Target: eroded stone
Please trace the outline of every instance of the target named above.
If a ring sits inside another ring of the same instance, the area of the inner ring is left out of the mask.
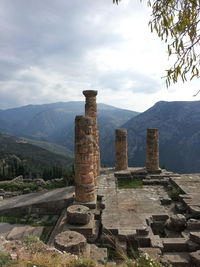
[[[74,254],[80,254],[86,252],[87,246],[87,242],[85,237],[79,233],[78,232],[70,231],[66,231],[59,234],[55,237],[54,244],[57,249],[61,251],[65,251]]]
[[[88,207],[81,205],[73,205],[67,208],[67,222],[70,224],[78,224],[83,225],[88,224],[91,218],[90,209]]]

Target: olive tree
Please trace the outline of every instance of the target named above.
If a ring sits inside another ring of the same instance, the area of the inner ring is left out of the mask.
[[[168,87],[172,82],[176,83],[180,77],[184,83],[188,78],[191,80],[195,77],[199,78],[200,76],[199,70],[200,64],[200,22],[200,0],[147,0],[148,6],[152,9],[151,16],[149,23],[150,28],[153,33],[154,30],[162,40],[167,43],[169,57],[172,57],[174,61],[173,65],[168,69],[166,71],[166,83]],[[113,0],[113,4],[114,3],[118,4],[121,0]]]

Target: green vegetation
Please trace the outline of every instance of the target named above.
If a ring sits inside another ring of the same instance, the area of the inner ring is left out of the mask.
[[[54,178],[61,178],[66,171],[72,168],[73,161],[71,157],[64,156],[53,153],[47,150],[31,144],[26,143],[19,139],[9,136],[0,134],[0,180],[8,180],[12,179],[17,176],[22,175],[25,177],[34,178],[38,176],[42,177],[46,180]]]
[[[131,189],[142,188],[143,184],[142,185],[142,180],[140,179],[135,179],[131,181],[125,181],[119,180],[118,183],[118,188],[121,189]]]
[[[92,261],[89,259],[77,259],[79,260],[74,260],[69,263],[69,266],[72,267],[94,267],[98,265],[96,264]]]
[[[6,182],[8,183],[0,183],[0,189],[4,189],[6,191],[12,191],[10,192],[19,191],[23,191],[23,190],[28,188],[31,191],[36,191],[38,188],[38,186],[34,184],[24,184],[10,183]]]
[[[164,266],[160,263],[151,259],[147,254],[143,255],[140,255],[138,258],[134,259],[128,259],[126,262],[127,267],[162,267]]]
[[[73,154],[70,150],[65,147],[60,145],[47,142],[43,141],[38,141],[30,139],[25,138],[26,141],[31,144],[42,148],[59,155],[61,155],[65,157],[69,157],[73,158]]]
[[[55,216],[50,215],[46,215],[45,218],[45,220],[43,216],[41,216],[34,214],[32,215],[30,214],[23,216],[0,216],[0,223],[20,224],[25,224],[33,226],[54,226],[56,223],[58,218],[55,214]]]
[[[12,260],[11,256],[9,256],[11,255],[2,251],[0,251],[0,267],[11,267],[15,266],[16,263],[13,261]]]
[[[22,245],[25,249],[20,251],[26,251],[26,253],[19,253],[17,262],[12,261],[10,255],[0,251],[0,267],[14,267],[12,266],[21,267],[31,267],[35,266],[40,267],[95,267],[100,266],[89,259],[82,258],[78,258],[78,259],[71,255],[67,254],[61,254],[53,250],[48,250],[46,245],[37,237],[33,236],[26,236],[22,241]],[[149,257],[146,253],[141,255],[137,253],[137,256],[133,258],[128,258],[124,253],[124,258],[122,257],[123,262],[121,262],[120,266],[129,267],[163,267],[163,265],[149,258]],[[13,245],[15,246],[15,250],[18,245]],[[21,250],[20,249],[20,245],[17,249]],[[102,266],[108,266],[106,265],[101,265]]]
[[[179,199],[179,194],[181,193],[180,190],[174,188],[170,190],[169,189],[168,193],[170,197],[173,201],[178,201]]]

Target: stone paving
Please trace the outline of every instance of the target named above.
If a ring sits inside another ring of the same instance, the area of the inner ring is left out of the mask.
[[[164,170],[159,174],[151,174],[140,168],[130,168],[126,171],[122,171],[115,173],[115,169],[103,169],[101,174],[98,178],[97,196],[97,203],[96,208],[90,209],[91,214],[91,218],[89,222],[83,225],[71,224],[67,219],[67,207],[74,203],[74,187],[63,188],[50,191],[46,191],[24,195],[4,200],[0,202],[0,215],[7,213],[15,215],[25,212],[32,213],[61,214],[59,219],[50,237],[49,244],[52,245],[57,234],[67,230],[76,231],[84,235],[88,242],[94,244],[91,246],[92,256],[98,255],[98,261],[105,262],[106,253],[106,249],[96,247],[99,243],[104,242],[105,247],[108,243],[107,237],[112,237],[114,241],[114,245],[126,250],[130,245],[144,252],[148,252],[154,258],[160,259],[162,262],[169,263],[173,266],[200,266],[200,174],[177,175]],[[21,238],[26,233],[30,232],[35,235],[41,235],[42,229],[33,229],[29,226],[19,225],[11,225],[4,223],[0,225],[0,235],[14,238]],[[118,189],[117,184],[118,180],[134,180],[135,178],[143,180],[143,187],[135,189]],[[175,187],[180,193],[179,201],[175,203],[168,196],[167,191]],[[173,228],[173,222],[177,227]]]
[[[133,235],[134,231],[146,228],[146,218],[153,215],[157,216],[161,216],[168,217],[166,208],[160,205],[160,201],[158,193],[158,189],[160,195],[162,193],[165,194],[164,188],[159,188],[155,189],[155,187],[151,186],[135,189],[125,189],[121,190],[117,189],[116,183],[116,179],[113,171],[108,174],[104,174],[99,177],[98,195],[102,196],[102,203],[105,207],[103,211],[102,218],[102,222],[103,228],[109,232],[120,234],[125,233],[129,233]]]

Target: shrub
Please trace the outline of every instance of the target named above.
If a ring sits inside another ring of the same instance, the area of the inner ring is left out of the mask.
[[[28,188],[32,191],[34,191],[38,189],[38,186],[33,184],[24,184],[8,183],[0,183],[0,189],[4,189],[6,191],[12,191],[10,192],[19,191],[23,191],[23,190]]]
[[[179,197],[180,191],[177,189],[174,188],[169,191],[169,195],[172,200],[177,201],[179,200]]]
[[[13,262],[10,255],[7,253],[0,251],[0,267],[10,267],[15,265],[16,263],[17,262]]]

